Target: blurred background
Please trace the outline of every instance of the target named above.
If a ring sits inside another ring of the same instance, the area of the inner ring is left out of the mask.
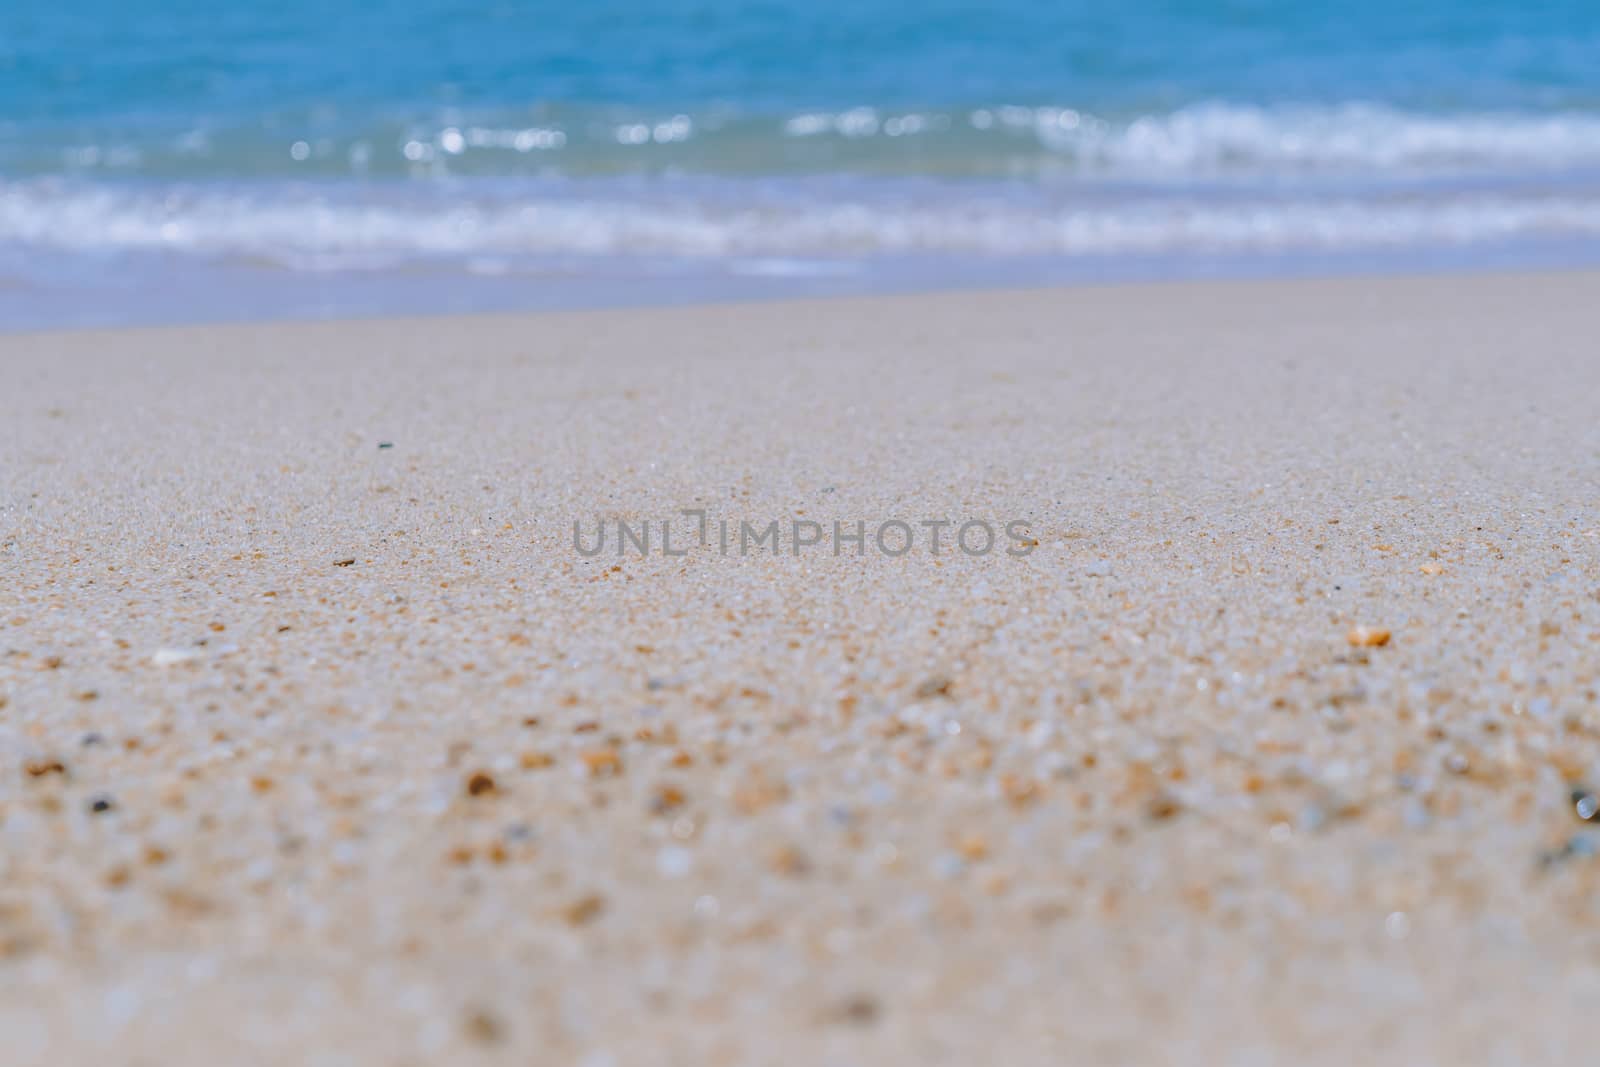
[[[1600,262],[1600,5],[1590,0],[1355,0],[1314,6],[1244,0],[929,0],[454,2],[449,0],[7,1],[0,13],[0,328],[608,305],[926,288],[1176,277],[1582,265]]]

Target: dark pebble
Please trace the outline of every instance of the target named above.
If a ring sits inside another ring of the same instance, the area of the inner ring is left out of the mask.
[[[115,809],[115,802],[109,797],[101,795],[93,798],[90,804],[90,812],[96,814],[101,814]]]
[[[877,1022],[882,1012],[879,1002],[872,995],[856,994],[845,998],[826,1011],[827,1021],[857,1026],[869,1026]]]
[[[1549,869],[1571,860],[1592,858],[1600,851],[1592,837],[1584,832],[1571,837],[1559,847],[1543,852],[1539,858],[1540,866]]]

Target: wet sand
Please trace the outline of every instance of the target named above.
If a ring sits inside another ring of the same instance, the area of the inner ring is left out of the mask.
[[[1060,1064],[1262,1062],[1529,1063],[1585,1052],[1600,991],[1600,827],[1586,789],[1600,786],[1600,275],[1169,285],[534,316],[14,335],[0,339],[0,1015],[8,1063]],[[616,522],[657,529],[650,552],[579,551]],[[861,521],[868,541],[793,547],[794,531]],[[951,545],[969,520],[1001,531],[988,555]],[[779,549],[738,550],[743,524],[779,524]],[[917,540],[896,557],[874,535],[898,519]]]

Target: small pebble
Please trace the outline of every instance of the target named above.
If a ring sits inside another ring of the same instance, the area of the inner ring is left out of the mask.
[[[30,777],[38,778],[50,775],[66,775],[66,766],[59,760],[51,758],[43,758],[28,761],[24,763],[24,771]]]
[[[651,810],[658,815],[672,812],[683,806],[687,799],[682,790],[670,784],[660,786],[656,791],[651,803]]]
[[[1384,628],[1360,625],[1350,629],[1346,636],[1347,643],[1356,647],[1381,647],[1387,645],[1391,638],[1391,630]]]
[[[464,1032],[469,1039],[481,1044],[496,1044],[503,1040],[506,1029],[496,1016],[482,1009],[468,1011],[463,1023]],[[379,448],[390,447],[381,444]]]
[[[804,854],[792,846],[781,846],[773,853],[770,866],[776,873],[791,877],[801,877],[810,871],[810,862]]]
[[[681,878],[690,872],[693,862],[693,854],[687,849],[680,846],[665,846],[657,852],[656,864],[658,872],[665,878]]]
[[[824,1013],[825,1021],[840,1024],[858,1026],[867,1026],[876,1023],[881,1014],[881,1007],[876,999],[866,994],[854,994],[843,999]]]
[[[597,894],[587,894],[574,901],[564,909],[564,917],[569,924],[576,926],[586,925],[599,917],[604,911],[606,906],[604,898]]]
[[[1182,810],[1182,803],[1172,794],[1163,792],[1152,798],[1147,805],[1146,814],[1153,821],[1166,821],[1180,814]]]
[[[1572,791],[1571,799],[1578,818],[1587,822],[1593,822],[1600,813],[1600,796],[1586,790],[1581,789]]]
[[[622,774],[622,762],[616,751],[610,748],[589,750],[580,754],[580,758],[591,777],[610,777]]]
[[[1538,859],[1541,867],[1550,868],[1570,860],[1591,858],[1600,851],[1590,833],[1580,833],[1569,838],[1560,847],[1543,852]]]

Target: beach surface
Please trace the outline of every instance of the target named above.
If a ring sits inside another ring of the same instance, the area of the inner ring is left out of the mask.
[[[635,311],[14,335],[0,338],[0,1025],[7,1064],[734,1064],[1397,1063],[1551,1063],[1589,1048],[1600,991],[1600,826],[1588,787],[1600,788],[1600,274],[1155,285]],[[649,551],[584,553],[616,522],[656,528]],[[951,543],[969,521],[1000,531],[987,555]],[[793,546],[795,531],[856,529],[867,541]],[[781,543],[744,551],[739,532],[775,522]]]

